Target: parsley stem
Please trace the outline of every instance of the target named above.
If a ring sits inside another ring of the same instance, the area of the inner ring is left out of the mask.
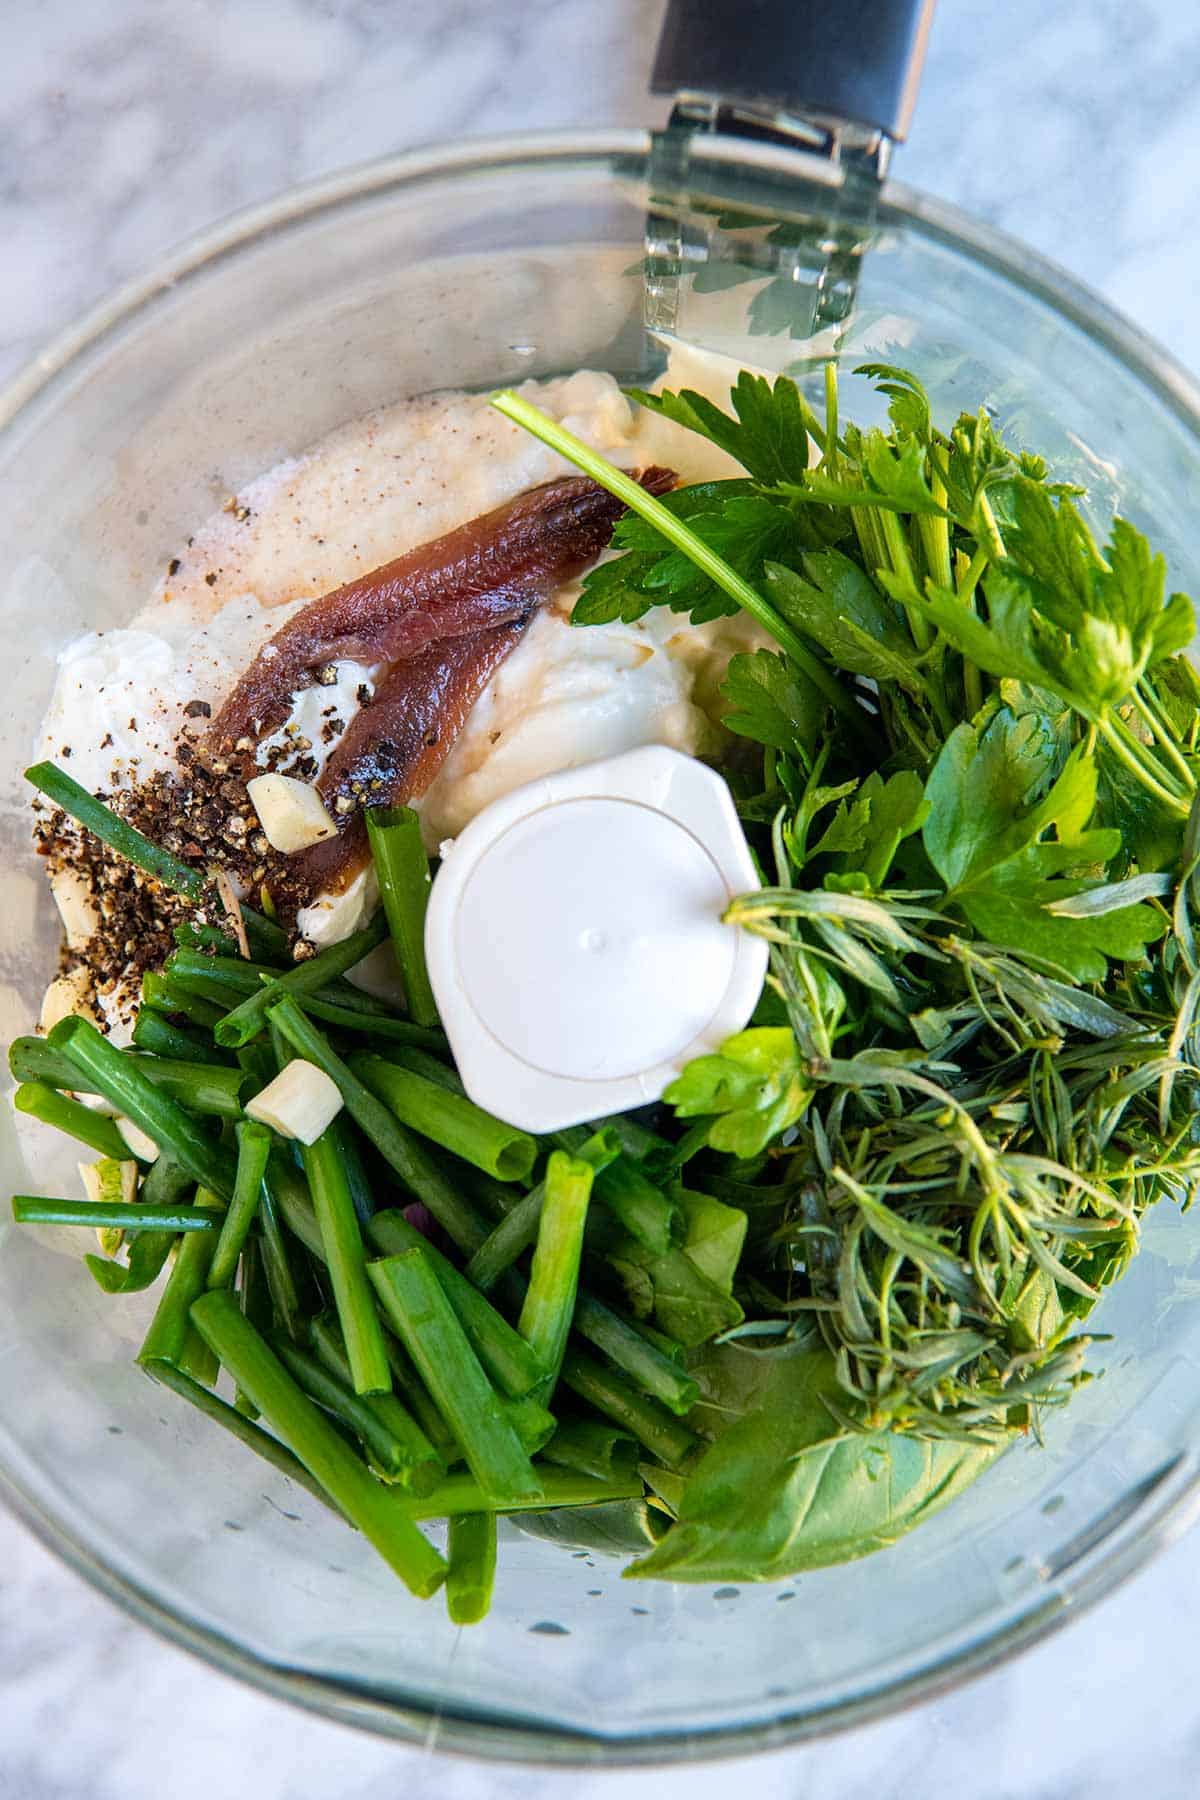
[[[898,515],[889,509],[879,507],[878,514],[889,563],[893,571],[910,587],[916,587],[917,583],[904,527]],[[927,650],[933,641],[933,629],[925,618],[905,604],[904,609],[915,645],[919,651]]]
[[[1142,785],[1172,811],[1182,818],[1187,818],[1190,811],[1189,805],[1169,789],[1131,752],[1127,738],[1115,728],[1114,722],[1109,717],[1097,721],[1097,729],[1113,753]]]
[[[826,441],[824,447],[824,465],[831,478],[836,477],[838,470],[838,394],[836,361],[830,360],[824,365],[824,386],[826,417]]]
[[[1169,723],[1158,708],[1151,692],[1140,686],[1134,689],[1131,697],[1134,705],[1150,730],[1157,744],[1165,753],[1182,780],[1186,792],[1194,792],[1197,784],[1191,769],[1177,747]]]
[[[687,526],[629,476],[583,443],[580,439],[509,389],[491,395],[492,406],[581,469],[632,511],[643,517],[712,581],[751,615],[775,640],[812,681],[839,714],[866,730],[866,715],[829,669],[806,645],[769,602]]]

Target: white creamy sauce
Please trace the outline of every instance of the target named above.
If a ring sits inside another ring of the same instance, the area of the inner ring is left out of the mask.
[[[66,762],[76,779],[94,791],[170,768],[189,701],[204,701],[215,712],[264,642],[304,604],[509,500],[530,487],[572,471],[567,463],[489,407],[484,396],[455,395],[399,404],[344,427],[303,458],[280,465],[237,495],[238,505],[209,519],[127,629],[87,634],[66,646],[36,755]],[[541,611],[480,696],[443,768],[419,803],[430,849],[458,833],[483,807],[520,784],[556,770],[657,742],[694,754],[719,743],[719,683],[730,654],[767,641],[744,616],[698,628],[661,606],[636,623],[574,628],[568,621],[579,585],[570,583]],[[611,376],[586,371],[519,390],[625,469],[666,464],[686,483],[740,473],[734,462],[703,439],[627,402]],[[343,661],[335,686],[312,686],[297,695],[289,723],[262,747],[303,736],[320,766],[331,751],[321,728],[332,717],[348,724],[375,672]],[[299,916],[301,929],[319,945],[337,941],[366,920],[378,897],[370,869],[339,896],[324,896]],[[727,403],[732,364],[676,350],[665,385],[691,385]]]

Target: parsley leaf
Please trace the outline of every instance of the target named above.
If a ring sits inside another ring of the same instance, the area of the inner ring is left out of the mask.
[[[787,620],[815,642],[841,669],[879,681],[894,682],[918,697],[927,691],[915,658],[914,647],[894,605],[880,593],[866,572],[841,551],[805,552],[800,559],[805,577],[774,561],[766,562],[765,573],[775,605]]]
[[[782,655],[764,649],[732,657],[720,691],[730,710],[724,716],[726,729],[767,746],[788,753],[802,752],[814,743],[826,708],[822,697],[803,672]]]
[[[797,479],[809,464],[809,426],[814,420],[795,383],[783,375],[772,384],[764,377],[742,370],[729,396],[737,418],[732,418],[708,399],[691,389],[655,395],[638,389],[629,390],[631,398],[668,419],[707,438],[739,462],[754,479],[766,486]]]
[[[706,1139],[710,1147],[743,1158],[754,1156],[802,1115],[812,1092],[802,1077],[794,1034],[785,1027],[754,1027],[726,1039],[720,1052],[693,1059],[665,1091],[663,1098],[682,1119],[716,1114]]]
[[[1043,797],[1032,802],[1054,761],[1054,744],[1032,713],[1018,717],[1002,706],[982,727],[961,723],[948,738],[925,788],[930,813],[924,827],[924,845],[932,863],[948,886],[947,901],[959,907],[982,935],[993,942],[1045,957],[1082,981],[1105,979],[1107,956],[1126,960],[1140,955],[1146,943],[1162,935],[1165,919],[1151,907],[1132,902],[1089,916],[1060,911],[1061,903],[1102,887],[1092,871],[1103,869],[1120,848],[1121,833],[1113,829],[1087,829],[1095,809],[1097,776],[1095,761],[1078,746]]]

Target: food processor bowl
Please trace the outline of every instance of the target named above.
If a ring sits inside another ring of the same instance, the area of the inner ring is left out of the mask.
[[[886,185],[855,223],[844,168],[782,144],[707,138],[678,188],[665,178],[662,139],[626,132],[492,141],[388,160],[290,195],[196,240],[42,354],[0,406],[0,585],[9,663],[3,730],[0,1015],[6,1037],[30,1029],[56,954],[56,920],[32,846],[22,771],[51,690],[56,654],[76,633],[126,622],[180,543],[244,481],[370,409],[443,387],[481,388],[591,366],[644,382],[662,371],[673,335],[751,365],[790,372],[819,398],[823,355],[844,366],[843,417],[874,417],[878,398],[853,368],[867,359],[901,362],[928,385],[939,420],[985,403],[1014,442],[1047,454],[1060,477],[1086,483],[1100,512],[1117,505],[1168,554],[1174,586],[1194,582],[1200,557],[1200,392],[1160,351],[1058,271],[935,201]],[[623,1583],[620,1556],[559,1546],[504,1526],[495,1601],[487,1622],[463,1632],[406,1593],[360,1536],[142,1375],[133,1359],[152,1299],[106,1297],[52,1235],[0,1227],[0,1486],[38,1535],[131,1613],[227,1670],[329,1716],[437,1747],[545,1762],[685,1759],[778,1745],[922,1698],[1034,1640],[1104,1593],[1186,1526],[1200,1506],[1200,1232],[1165,1203],[1146,1222],[1143,1253],[1096,1313],[1095,1380],[931,1524],[869,1560],[762,1587]],[[73,1156],[2,1112],[4,1191],[71,1191]],[[842,220],[853,225],[849,280],[832,310],[823,281]]]

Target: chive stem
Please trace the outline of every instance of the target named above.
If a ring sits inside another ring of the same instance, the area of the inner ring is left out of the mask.
[[[528,1178],[537,1156],[537,1141],[528,1133],[506,1124],[463,1097],[411,1070],[376,1055],[359,1053],[351,1057],[350,1068],[379,1099],[383,1101],[400,1122],[479,1169],[502,1180],[523,1181]]]
[[[86,1145],[100,1156],[119,1161],[131,1160],[133,1155],[113,1120],[41,1082],[24,1082],[15,1091],[11,1099],[15,1110],[59,1130]]]
[[[193,1178],[228,1201],[233,1189],[233,1163],[223,1148],[140,1067],[138,1058],[113,1046],[90,1021],[75,1017],[62,1020],[50,1033],[47,1042],[53,1050],[65,1053],[121,1114],[128,1117]],[[244,1078],[242,1070],[230,1071],[240,1083]]]
[[[235,1128],[237,1143],[237,1161],[233,1193],[213,1255],[207,1282],[208,1287],[232,1286],[243,1247],[258,1209],[267,1162],[273,1137],[266,1127],[253,1121],[243,1120]]]
[[[497,1527],[495,1515],[486,1512],[451,1515],[448,1524],[448,1571],[446,1581],[446,1596],[448,1616],[455,1625],[464,1626],[480,1622],[489,1610],[494,1586],[497,1555]]]
[[[391,1379],[382,1332],[368,1277],[362,1237],[345,1171],[334,1134],[328,1130],[311,1145],[303,1148],[302,1157],[321,1238],[335,1305],[346,1348],[356,1395],[389,1392]]]
[[[473,1475],[498,1509],[539,1492],[538,1481],[531,1464],[463,1330],[423,1249],[413,1249],[368,1264],[370,1276],[385,1312],[459,1442]]]
[[[296,1052],[324,1070],[338,1087],[348,1112],[370,1142],[394,1170],[414,1198],[422,1202],[459,1248],[471,1255],[488,1235],[487,1225],[469,1199],[448,1178],[417,1136],[407,1130],[334,1051],[325,1035],[307,1017],[295,1000],[289,997],[271,1007],[270,1017]]]
[[[415,1024],[428,1028],[437,1022],[438,1011],[429,978],[424,951],[424,927],[430,887],[429,863],[422,840],[419,816],[411,807],[366,808],[365,815],[368,838],[378,880],[383,907],[404,986],[408,1013]]]
[[[555,1149],[548,1160],[544,1195],[528,1285],[517,1328],[547,1372],[550,1389],[556,1381],[575,1311],[584,1229],[593,1180],[591,1164]]]
[[[299,1387],[276,1356],[240,1312],[234,1297],[225,1290],[213,1290],[200,1297],[193,1306],[194,1322],[223,1365],[347,1518],[354,1524],[413,1592],[426,1598],[439,1587],[447,1571],[444,1560],[397,1505],[395,1494],[377,1482],[327,1419]]]
[[[213,1030],[217,1043],[225,1047],[239,1047],[247,1043],[264,1028],[268,1009],[284,997],[317,993],[335,977],[343,974],[382,942],[387,932],[386,921],[381,913],[365,928],[263,985],[218,1022]]]

